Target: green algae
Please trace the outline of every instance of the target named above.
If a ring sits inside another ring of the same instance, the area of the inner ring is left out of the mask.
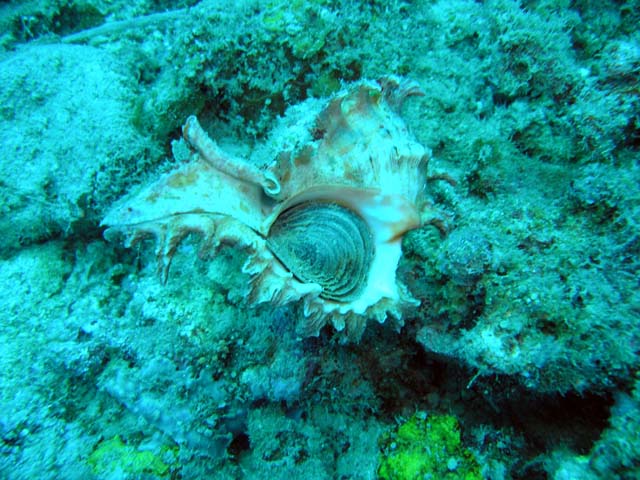
[[[151,474],[157,477],[165,477],[169,471],[169,466],[157,455],[150,451],[141,451],[130,445],[125,444],[117,435],[111,439],[103,441],[91,454],[88,459],[88,462],[95,474],[102,477],[107,474],[117,472],[122,472],[126,474]]]
[[[455,480],[482,480],[479,465],[471,451],[464,446],[461,440],[459,423],[456,418],[450,415],[435,415],[429,416],[419,412],[398,427],[396,431],[382,437],[383,450],[378,469],[379,478],[385,480],[407,480],[429,478]]]

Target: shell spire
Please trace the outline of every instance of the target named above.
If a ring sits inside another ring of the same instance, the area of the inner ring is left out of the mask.
[[[383,322],[390,314],[401,323],[402,309],[417,303],[396,280],[396,267],[401,255],[401,236],[425,222],[425,166],[431,153],[410,134],[398,111],[407,97],[423,94],[417,83],[396,77],[386,77],[376,82],[362,81],[351,85],[327,100],[312,99],[289,109],[265,144],[258,145],[247,159],[227,155],[204,131],[194,115],[187,119],[182,134],[193,151],[191,159],[121,202],[103,219],[108,239],[117,231],[125,235],[127,247],[150,235],[157,239],[156,253],[162,278],[166,279],[171,260],[181,240],[190,233],[202,234],[201,252],[211,256],[223,243],[248,253],[242,271],[250,277],[249,304],[269,302],[275,305],[300,302],[302,314],[300,332],[314,335],[328,322],[351,339],[359,339],[368,318]]]
[[[417,82],[400,77],[394,76],[387,76],[378,80],[387,103],[399,113],[406,99],[412,96],[424,96],[425,93]]]

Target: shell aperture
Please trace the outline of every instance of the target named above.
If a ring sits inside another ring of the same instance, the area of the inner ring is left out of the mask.
[[[349,209],[336,203],[316,201],[311,201],[295,205],[282,212],[270,228],[267,242],[271,251],[296,278],[306,283],[318,283],[322,288],[321,297],[340,302],[348,301],[357,296],[366,283],[374,252],[372,236],[368,226],[361,217]]]

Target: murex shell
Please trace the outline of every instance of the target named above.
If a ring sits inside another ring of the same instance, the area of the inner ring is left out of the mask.
[[[254,148],[249,159],[238,158],[221,150],[191,116],[183,127],[183,136],[194,152],[191,159],[115,207],[104,220],[106,238],[122,232],[130,245],[149,235],[157,238],[157,256],[164,279],[179,241],[192,232],[202,234],[201,250],[213,254],[221,244],[231,245],[248,253],[242,270],[251,277],[249,303],[270,302],[277,305],[298,301],[303,308],[302,332],[315,335],[328,321],[352,338],[359,338],[369,317],[383,322],[389,313],[401,322],[402,307],[417,303],[396,279],[396,268],[401,255],[401,242],[403,234],[424,224],[426,168],[430,152],[415,140],[399,115],[401,105],[408,96],[423,94],[417,84],[395,77],[386,77],[376,82],[362,81],[351,85],[327,100],[311,99],[289,110],[268,141]]]

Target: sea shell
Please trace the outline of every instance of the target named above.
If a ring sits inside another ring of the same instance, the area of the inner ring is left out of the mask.
[[[303,315],[300,331],[315,335],[328,321],[351,338],[359,338],[369,317],[383,322],[389,314],[401,323],[403,307],[417,303],[396,279],[396,268],[401,255],[401,236],[427,222],[426,167],[430,152],[411,135],[398,112],[407,96],[422,94],[417,84],[395,77],[386,77],[376,82],[362,81],[351,85],[328,100],[311,99],[289,110],[268,141],[256,147],[249,159],[237,158],[223,151],[203,130],[194,116],[190,117],[183,128],[183,136],[194,152],[191,159],[118,205],[104,219],[107,239],[119,232],[125,234],[128,246],[151,234],[157,238],[157,254],[162,275],[166,279],[171,259],[180,241],[189,233],[196,232],[202,235],[201,249],[208,254],[214,253],[220,244],[232,245],[248,253],[242,270],[251,277],[249,303],[270,302],[277,305],[300,301]]]

